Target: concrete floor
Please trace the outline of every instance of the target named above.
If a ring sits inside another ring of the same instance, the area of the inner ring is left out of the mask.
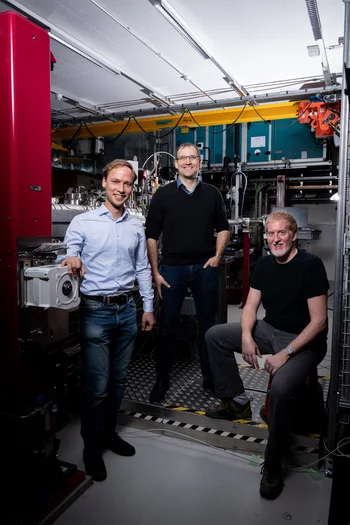
[[[286,472],[285,487],[280,497],[274,501],[263,500],[259,495],[260,467],[250,463],[251,457],[230,453],[203,445],[144,431],[123,427],[119,431],[122,436],[135,446],[137,451],[134,457],[128,458],[117,456],[108,450],[104,456],[108,473],[107,481],[95,483],[57,519],[55,525],[72,525],[79,522],[85,525],[179,525],[231,523],[249,525],[281,525],[288,521],[301,525],[326,525],[328,521],[328,511],[331,487],[331,481],[322,475],[315,479],[306,472]],[[79,434],[79,422],[76,421],[65,428],[60,434],[62,441],[60,457],[66,461],[78,463],[78,467],[82,468],[82,445]]]

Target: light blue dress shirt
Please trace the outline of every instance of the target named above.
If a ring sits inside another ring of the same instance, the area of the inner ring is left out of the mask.
[[[196,186],[192,189],[194,190],[189,191],[186,187],[182,182],[179,176],[176,181],[178,190],[179,189],[183,189],[182,190],[189,195],[192,195],[197,187],[200,183],[201,182],[199,178],[197,180]]]
[[[81,292],[86,295],[118,295],[129,291],[133,288],[135,279],[137,279],[141,296],[143,300],[144,312],[153,312],[153,291],[150,265],[148,261],[144,228],[140,220],[132,216],[125,210],[121,217],[115,220],[103,203],[100,208],[75,216],[72,220],[66,232],[64,241],[67,245],[67,255],[63,258],[80,256],[85,268],[85,274],[80,287]]]

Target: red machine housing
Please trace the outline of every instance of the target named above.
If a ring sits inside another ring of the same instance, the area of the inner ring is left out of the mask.
[[[50,105],[50,46],[48,33],[22,16],[12,12],[0,13],[0,69],[1,73],[0,92],[0,171],[2,194],[2,201],[0,209],[1,238],[0,247],[0,282],[4,308],[2,308],[3,344],[1,350],[1,369],[5,379],[18,361],[19,348],[18,341],[18,296],[17,247],[18,239],[22,238],[51,236],[52,229],[51,210],[51,128]]]
[[[298,109],[298,120],[303,124],[310,123],[312,128],[314,129],[316,138],[328,137],[332,137],[339,123],[340,113],[340,102],[329,104],[322,102],[305,102],[301,102]]]

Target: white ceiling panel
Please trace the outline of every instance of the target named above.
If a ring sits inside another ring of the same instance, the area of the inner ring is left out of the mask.
[[[9,5],[22,10],[50,28],[53,34],[92,57],[95,64],[52,39],[51,47],[57,61],[51,77],[52,91],[70,99],[53,100],[53,109],[70,114],[80,118],[83,112],[74,106],[74,101],[81,105],[100,108],[106,112],[132,112],[152,109],[166,103],[182,104],[219,102],[218,107],[225,107],[225,100],[236,98],[238,94],[223,79],[223,70],[252,94],[299,89],[311,79],[323,81],[320,57],[310,58],[306,47],[315,44],[305,0],[206,0],[167,0],[169,5],[185,22],[217,63],[201,57],[148,0],[9,0],[6,5],[0,1],[0,12],[9,9]],[[343,0],[317,0],[324,40],[331,73],[341,73],[343,49],[338,46],[338,38],[343,36],[344,14]],[[121,71],[119,76],[104,68]]]
[[[262,1],[216,0],[214,10],[212,0],[169,0],[171,4],[197,34],[214,56],[218,56],[227,69],[244,85],[253,83],[320,74],[321,69],[319,60],[310,58],[306,47],[315,43],[307,11],[305,0],[266,0]],[[327,27],[327,38],[337,41],[339,31],[333,27],[332,14],[337,11],[336,19],[343,18],[343,0],[323,0],[322,5],[321,22],[323,30]]]

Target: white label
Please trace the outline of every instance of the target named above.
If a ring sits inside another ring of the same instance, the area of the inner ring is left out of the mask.
[[[301,151],[301,159],[306,159],[307,157],[307,151]]]
[[[266,137],[264,136],[258,136],[254,137],[251,137],[251,148],[261,147],[265,147],[266,145]]]

